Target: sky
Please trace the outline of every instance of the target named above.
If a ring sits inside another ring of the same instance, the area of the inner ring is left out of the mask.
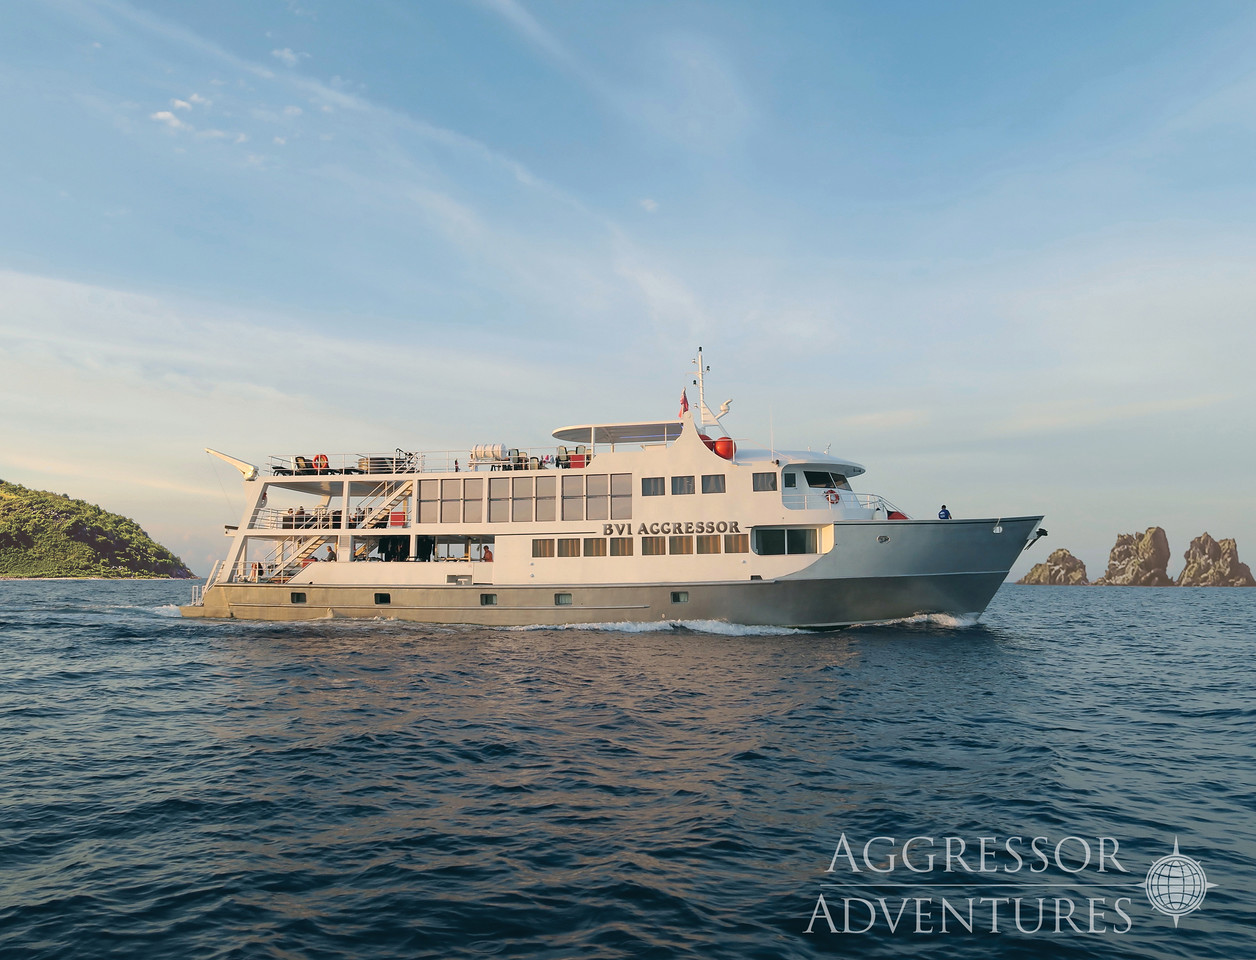
[[[1049,538],[1018,561],[1012,576],[1066,546],[1098,577],[1117,534],[1165,526],[1178,570],[1191,537],[1236,537],[1245,560],[1256,561],[1254,362],[1256,354],[1256,8],[1249,3],[634,2],[223,0],[214,3],[49,0],[0,6],[0,478],[88,500],[133,518],[202,574],[226,551],[221,525],[238,521],[243,504],[238,472],[203,453],[206,445],[258,464],[272,455],[546,445],[561,424],[673,417],[697,346],[705,348],[711,401],[734,400],[726,428],[749,443],[838,452],[869,468],[857,489],[882,494],[914,516],[932,516],[944,501],[957,517],[1045,514]]]

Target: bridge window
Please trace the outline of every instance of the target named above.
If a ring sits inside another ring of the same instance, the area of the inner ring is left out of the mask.
[[[778,489],[777,484],[777,476],[775,472],[757,472],[753,474],[753,491],[774,491]]]

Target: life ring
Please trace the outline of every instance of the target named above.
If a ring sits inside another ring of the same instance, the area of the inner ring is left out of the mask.
[[[313,458],[313,465],[318,470],[324,470],[328,469],[329,463],[328,457],[324,454],[320,453]]]
[[[830,488],[824,494],[826,501],[831,504],[835,504],[839,503],[840,497],[837,491]]]

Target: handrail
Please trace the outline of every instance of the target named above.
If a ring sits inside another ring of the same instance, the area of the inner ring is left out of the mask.
[[[806,490],[785,490],[782,495],[782,502],[786,508],[797,510],[827,510],[832,512],[849,513],[853,511],[872,513],[872,520],[879,511],[887,516],[891,513],[905,513],[881,495],[856,493],[849,490],[823,490],[819,488],[810,488]],[[828,494],[836,494],[835,502]]]
[[[272,476],[311,477],[412,474],[430,472],[440,473],[583,468],[594,458],[594,452],[579,447],[506,448],[502,445],[480,445],[470,450],[457,450],[410,452],[398,449],[390,453],[355,453],[270,455],[268,465]]]

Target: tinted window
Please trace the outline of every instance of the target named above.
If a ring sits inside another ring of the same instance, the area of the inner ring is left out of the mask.
[[[777,475],[773,472],[753,473],[753,491],[772,491],[777,490]]]
[[[695,485],[694,478],[691,474],[690,476],[679,476],[671,478],[671,491],[672,495],[690,495],[695,493]]]
[[[651,477],[649,478],[642,478],[642,496],[662,496],[665,492],[664,477]]]
[[[725,493],[725,475],[702,475],[702,493],[706,494],[713,493]]]

